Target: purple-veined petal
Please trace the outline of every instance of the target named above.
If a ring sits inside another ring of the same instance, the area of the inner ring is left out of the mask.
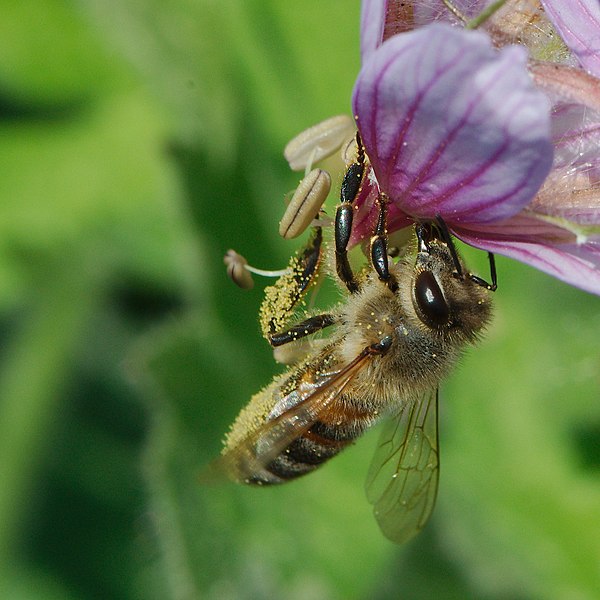
[[[354,90],[353,107],[361,135],[381,189],[404,212],[416,219],[432,219],[439,213],[450,223],[488,222],[507,218],[517,213],[534,197],[551,167],[553,150],[550,141],[549,104],[545,96],[535,89],[525,67],[526,52],[516,47],[495,51],[485,33],[460,30],[437,23],[412,32],[390,38],[365,61]]]
[[[501,222],[482,224],[471,224],[467,227],[455,226],[451,230],[461,239],[468,238],[477,242],[475,246],[479,247],[487,241],[497,243],[542,243],[548,245],[564,244],[576,242],[577,234],[570,229],[564,227],[541,214],[536,214],[528,209]]]
[[[572,170],[566,173],[559,169],[553,171],[536,197],[522,212],[505,221],[486,224],[472,224],[468,227],[453,227],[453,233],[465,242],[473,246],[517,259],[575,286],[596,294],[600,294],[600,185],[590,183],[589,175],[584,171]]]
[[[537,86],[543,89],[551,96],[555,96],[564,101],[577,102],[600,113],[600,79],[593,76],[579,69],[564,65],[539,62],[533,62],[528,66]]]
[[[555,149],[555,168],[566,164],[587,163],[596,160],[600,146],[600,115],[586,109],[586,107],[579,104],[559,104],[554,107],[552,123],[552,138]]]
[[[545,243],[538,238],[533,241],[514,240],[506,239],[502,236],[497,239],[488,234],[465,230],[453,231],[464,242],[478,248],[507,256],[525,263],[549,274],[569,284],[592,293],[600,295],[600,235],[594,236],[581,243],[574,241],[567,242]]]
[[[541,0],[546,13],[565,42],[585,69],[596,76],[600,76],[600,2],[596,0]]]
[[[528,205],[527,210],[533,213],[558,220],[564,228],[575,230],[579,227],[600,226],[600,184],[599,167],[589,168],[582,166],[575,168],[554,170],[534,200]]]
[[[380,189],[372,171],[372,167],[368,166],[366,170],[360,191],[354,202],[356,210],[354,215],[352,231],[349,247],[352,247],[363,240],[372,237],[378,216],[378,210],[376,202],[380,194]],[[413,220],[410,216],[403,212],[397,204],[390,204],[388,207],[387,218],[387,231],[394,232],[409,226],[413,224]]]
[[[598,178],[592,172],[600,170],[600,80],[580,69],[567,66],[533,62],[529,68],[537,85],[544,90],[553,104],[551,112],[552,141],[555,149],[554,169],[562,169],[578,175],[583,168],[593,180]]]
[[[361,56],[363,61],[375,50],[381,45],[383,38],[386,12],[388,0],[363,0],[361,5],[360,34]]]

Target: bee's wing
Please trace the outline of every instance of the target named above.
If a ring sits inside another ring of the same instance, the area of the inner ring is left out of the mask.
[[[399,415],[387,422],[383,431],[367,477],[366,486],[368,500],[374,505],[374,515],[382,531],[388,538],[397,543],[403,543],[420,531],[427,521],[434,507],[437,492],[439,469],[437,414],[437,389],[433,389],[410,402]]]
[[[224,453],[209,466],[209,473],[224,472],[236,480],[243,480],[257,473],[272,461],[294,440],[301,436],[319,419],[355,376],[371,359],[373,354],[365,350],[353,360],[335,372],[321,376],[300,395],[299,401],[277,417],[262,424],[239,443]]]

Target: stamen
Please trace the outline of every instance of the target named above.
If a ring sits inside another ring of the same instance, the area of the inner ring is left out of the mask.
[[[277,270],[265,270],[253,267],[247,264],[243,266],[247,271],[261,276],[270,277],[280,277],[288,274],[292,272],[290,268],[281,269]]]
[[[466,16],[462,14],[456,6],[449,0],[442,0],[443,3],[450,12],[461,21],[466,24],[468,20]]]
[[[488,6],[478,15],[465,24],[465,29],[475,29],[485,22],[487,20],[505,4],[506,0],[498,0]]]
[[[299,171],[305,170],[307,166],[319,161],[337,151],[353,132],[355,128],[354,120],[349,115],[340,115],[326,120],[302,132],[291,140],[284,149],[284,155],[292,170]]]
[[[294,193],[279,225],[279,234],[286,239],[291,239],[297,237],[307,229],[318,214],[329,193],[331,186],[331,178],[328,172],[321,169],[314,169],[302,180]]]
[[[473,18],[469,19],[453,4],[451,0],[442,0],[443,3],[450,12],[458,19],[464,23],[465,29],[470,29],[472,30],[477,28],[490,18],[506,3],[506,0],[497,0],[486,7],[483,11]]]
[[[320,210],[318,216],[309,224],[313,227],[332,227],[335,222],[333,218],[328,216],[323,210]]]
[[[347,167],[356,161],[357,156],[358,152],[358,148],[356,139],[356,135],[354,132],[351,137],[346,141],[341,150],[341,157],[344,163]]]
[[[268,277],[278,277],[290,273],[290,268],[278,270],[266,270],[260,269],[250,266],[244,256],[231,249],[224,256],[224,263],[227,267],[227,273],[230,279],[239,287],[243,289],[253,289],[254,283],[251,273]]]

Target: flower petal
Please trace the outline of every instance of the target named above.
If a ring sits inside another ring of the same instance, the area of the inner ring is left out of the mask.
[[[529,66],[536,84],[544,90],[552,100],[551,135],[555,150],[554,166],[540,191],[528,208],[537,213],[569,221],[575,225],[600,225],[600,80],[579,69],[560,65],[534,63]]]
[[[353,106],[360,132],[381,189],[404,212],[416,219],[430,219],[440,214],[450,223],[487,222],[506,218],[520,211],[533,197],[546,177],[552,163],[552,148],[549,135],[549,104],[544,95],[535,89],[525,68],[526,52],[513,46],[496,52],[485,33],[459,30],[444,24],[435,23],[418,30],[390,38],[366,59],[354,89]]]
[[[352,232],[349,247],[352,247],[363,240],[368,239],[372,236],[378,219],[378,210],[376,202],[380,194],[380,188],[375,178],[371,167],[369,166],[365,173],[362,186],[354,202],[356,210],[353,221]],[[388,206],[387,219],[387,229],[389,233],[398,231],[413,224],[413,219],[399,208],[397,204],[392,204]]]
[[[600,77],[600,2],[596,0],[541,0],[546,13],[565,42],[578,59],[581,65],[589,72]]]
[[[581,227],[600,226],[600,183],[598,175],[598,167],[592,167],[586,168],[582,166],[578,168],[554,171],[548,179],[532,203],[528,206],[528,210],[536,214],[545,216],[556,220],[565,228],[575,231],[579,231]]]
[[[593,168],[598,169],[600,158],[599,154],[600,142],[600,114],[594,112],[579,104],[572,104],[560,103],[554,106],[552,122],[552,135],[555,151],[554,169],[567,168],[573,170],[577,167]]]
[[[579,69],[570,66],[552,63],[547,63],[534,61],[528,66],[537,86],[543,89],[551,96],[556,96],[564,101],[570,101],[579,103],[600,112],[600,79],[593,76]]]
[[[537,242],[503,240],[480,236],[473,232],[461,232],[456,235],[467,244],[492,252],[507,256],[525,263],[549,274],[569,284],[592,293],[600,295],[600,235],[583,243],[544,244]]]
[[[363,61],[375,50],[380,46],[383,40],[383,36],[387,4],[387,0],[363,0],[361,7],[360,32],[361,56]]]

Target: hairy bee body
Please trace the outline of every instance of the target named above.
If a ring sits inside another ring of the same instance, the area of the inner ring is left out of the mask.
[[[375,180],[358,131],[355,137],[355,160],[348,167],[340,186],[340,202],[336,209],[331,252],[323,251],[323,231],[318,217],[306,247],[292,257],[288,268],[275,285],[267,288],[260,313],[262,333],[286,363],[295,361],[286,371],[253,397],[235,421],[225,441],[225,448],[213,466],[236,481],[259,485],[284,483],[314,470],[341,451],[378,420],[388,417],[367,477],[366,490],[380,528],[389,539],[402,544],[423,528],[435,505],[439,468],[437,417],[437,386],[456,362],[465,345],[474,342],[490,318],[489,292],[497,288],[493,255],[489,255],[492,284],[469,272],[461,261],[442,216],[415,225],[416,248],[407,248],[403,258],[394,262],[392,249],[388,247],[387,225],[388,197],[380,192],[372,199],[373,231],[367,247],[368,265],[355,274],[348,253],[359,202],[364,204]],[[346,298],[330,311],[289,323],[301,298],[325,269],[338,283]],[[292,222],[302,230],[309,222],[294,212],[305,205],[292,202]],[[236,268],[230,272],[237,284],[243,283]],[[297,199],[303,200],[305,191],[302,185]],[[227,262],[239,268],[230,255]]]
[[[373,346],[383,339],[389,340],[389,350],[383,355],[365,362],[341,389],[337,389],[313,423],[299,436],[289,440],[272,460],[256,469],[242,469],[238,480],[257,485],[281,483],[313,471],[348,445],[382,417],[396,415],[429,390],[434,389],[455,363],[465,342],[474,340],[476,333],[487,320],[489,313],[486,290],[472,282],[458,281],[452,277],[452,259],[445,245],[432,244],[427,253],[416,259],[406,258],[390,266],[390,272],[400,283],[396,292],[383,284],[373,272],[366,275],[359,292],[350,296],[332,312],[336,330],[329,338],[314,341],[313,345],[319,349],[278,377],[267,387],[254,396],[235,422],[226,440],[225,452],[235,451],[235,447],[268,423],[287,413],[312,394],[327,386],[332,377],[355,359],[367,347]],[[449,326],[435,327],[423,322],[414,294],[415,280],[422,271],[424,263],[435,270],[438,280],[447,286],[446,294],[453,314]],[[262,453],[261,445],[270,444],[259,435],[255,441],[257,455]]]
[[[368,403],[368,399],[353,395],[351,390],[338,395],[305,433],[292,441],[271,461],[258,471],[242,479],[247,483],[263,485],[281,483],[313,471],[356,439],[376,419],[376,414]],[[321,376],[340,363],[335,344],[323,349],[318,356],[290,370],[252,398],[249,404],[238,417],[227,439],[226,450],[233,447],[248,434],[248,425],[252,423],[259,426],[281,415],[301,401],[302,394],[319,388]],[[259,451],[261,442],[259,437],[257,444]]]

